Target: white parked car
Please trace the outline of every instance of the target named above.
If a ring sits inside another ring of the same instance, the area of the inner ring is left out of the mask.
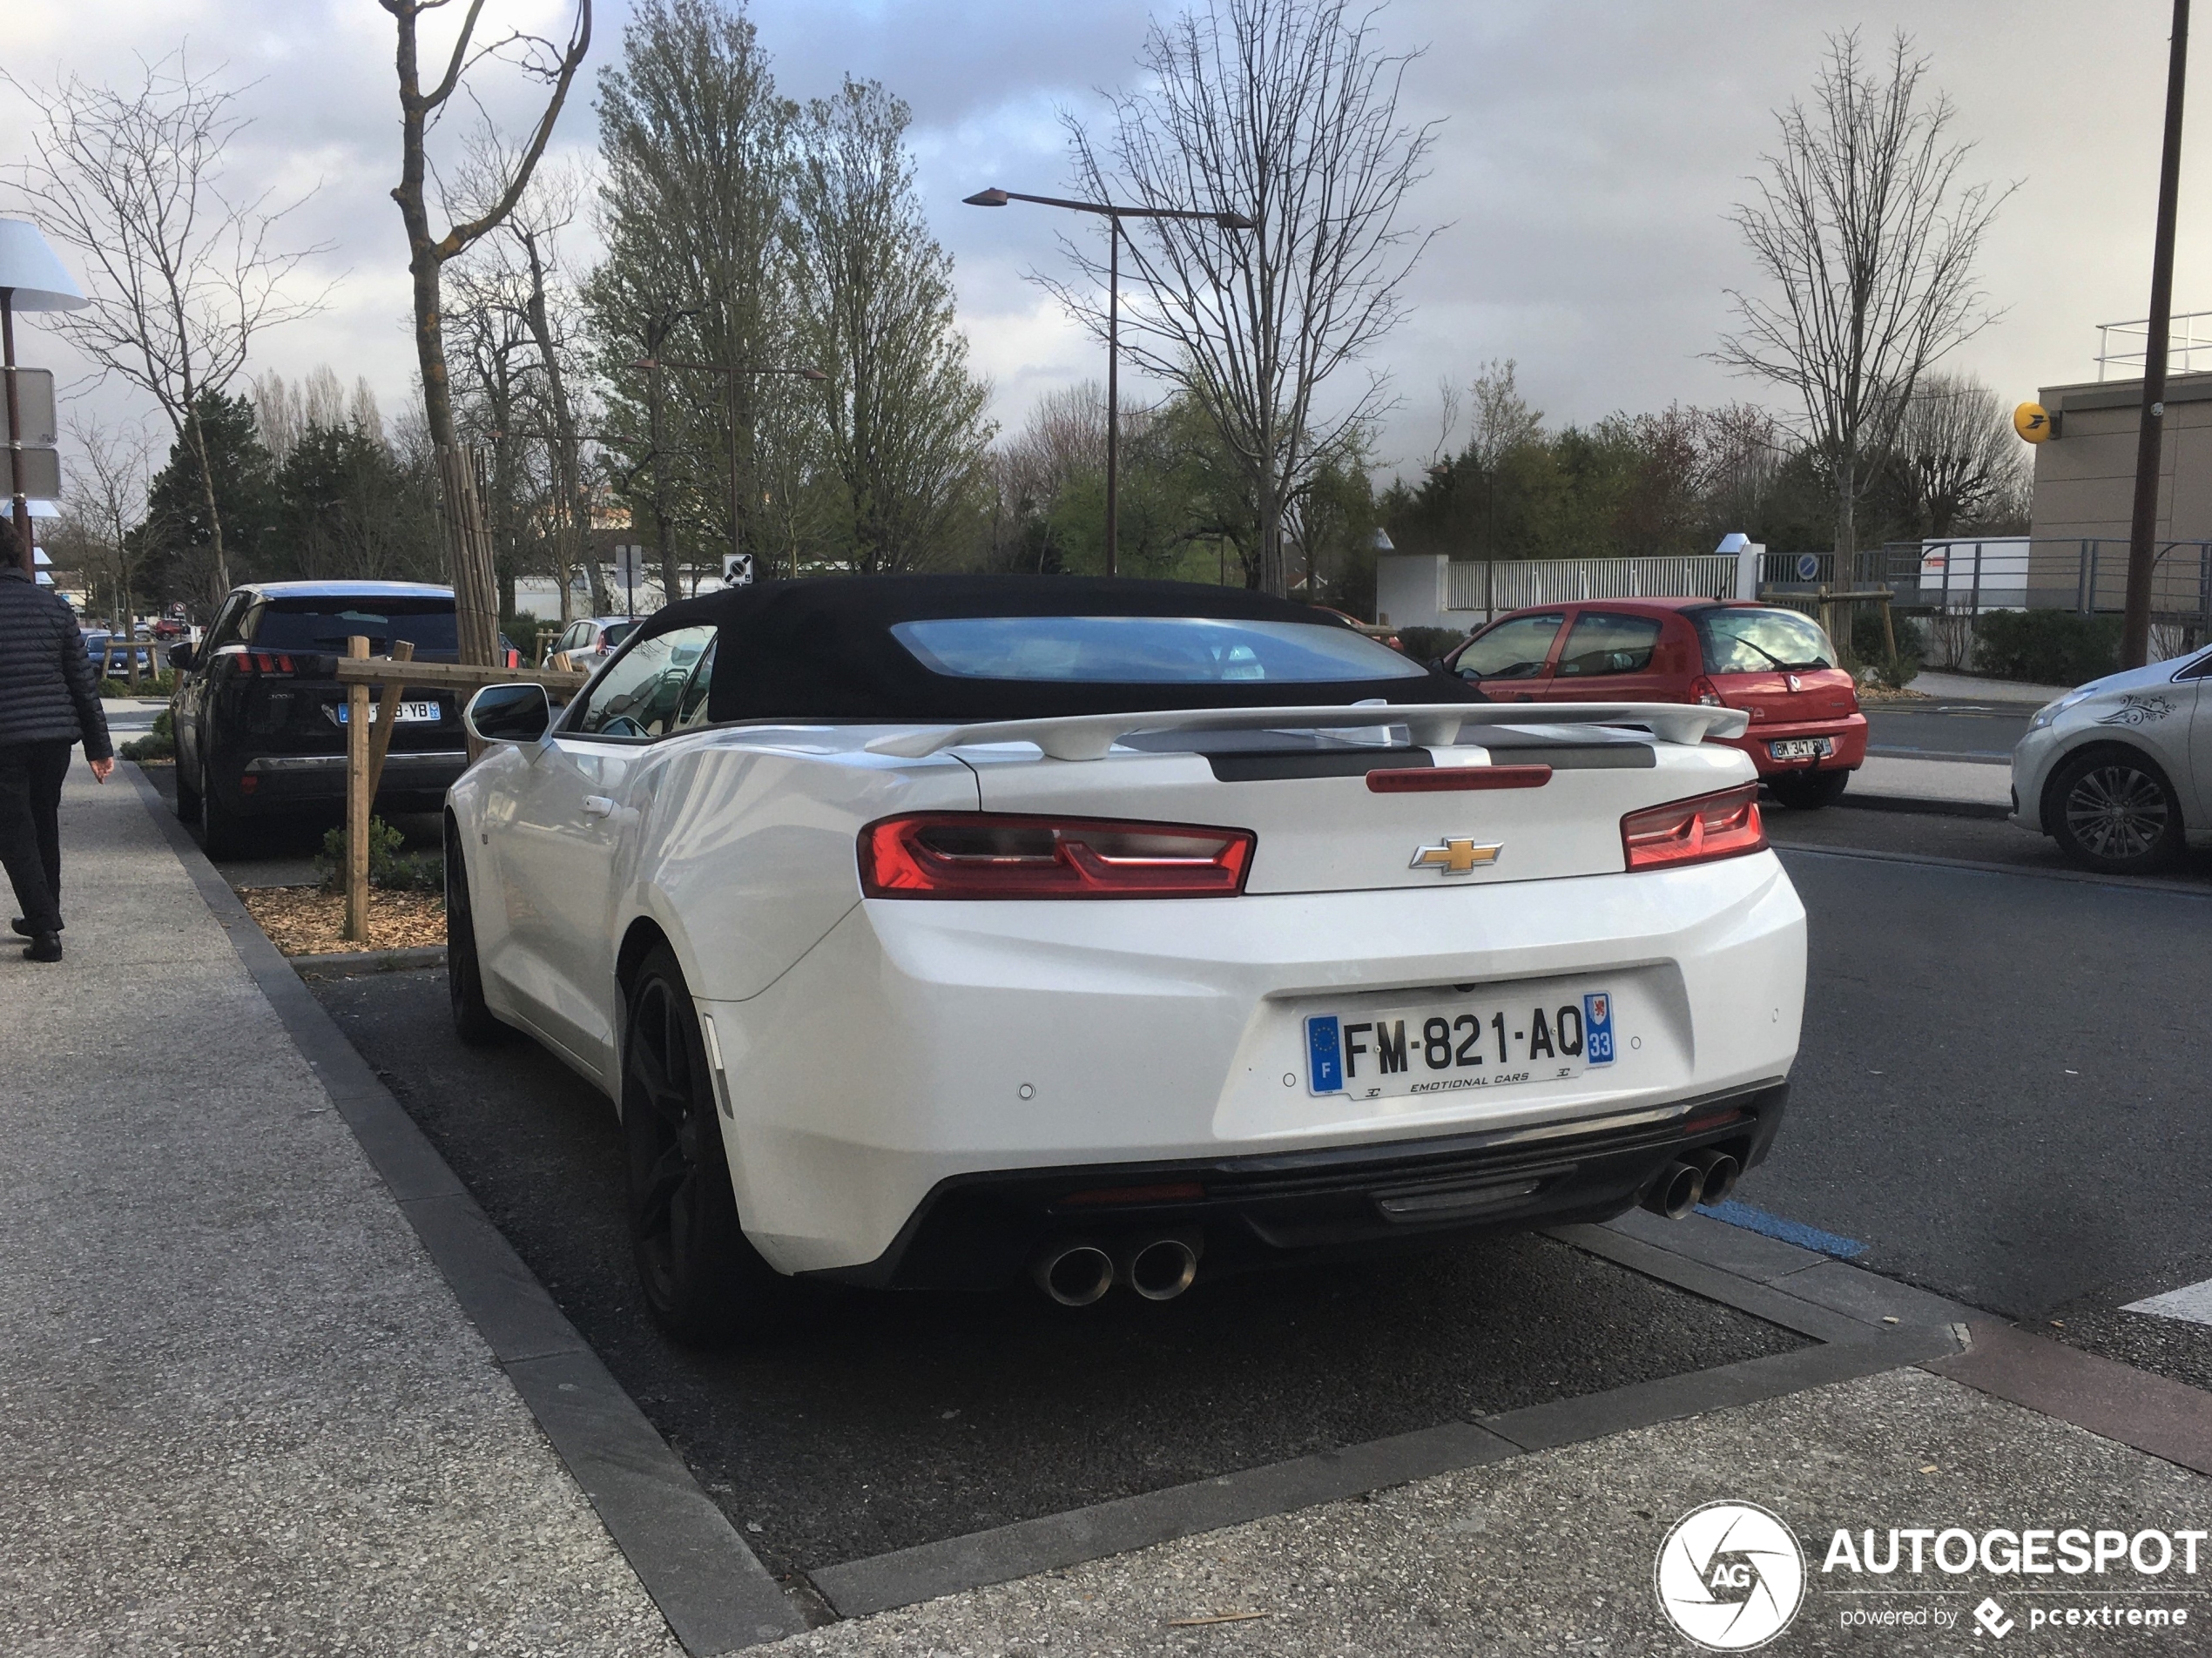
[[[2183,846],[2212,845],[2212,655],[2203,650],[2186,657],[2105,676],[2039,709],[2013,755],[2013,823],[2054,837],[2062,853],[2083,867],[2110,873],[2141,873],[2168,863]]]
[[[1763,835],[1750,761],[1702,737],[1742,731],[1741,711],[1689,704],[1500,706],[1308,608],[1228,589],[1069,577],[844,578],[732,590],[672,605],[648,619],[556,719],[536,686],[480,691],[468,717],[492,747],[448,794],[449,974],[458,1029],[473,1041],[520,1027],[615,1099],[625,1126],[636,1250],[651,1309],[681,1338],[711,1340],[747,1326],[786,1276],[884,1286],[989,1286],[1031,1277],[1058,1301],[1084,1304],[1120,1284],[1159,1299],[1214,1271],[1496,1229],[1612,1217],[1639,1202],[1672,1215],[1723,1196],[1775,1135],[1797,1043],[1806,959],[1803,908]]]

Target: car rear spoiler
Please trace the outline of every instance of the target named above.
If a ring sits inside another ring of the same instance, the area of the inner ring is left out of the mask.
[[[932,727],[892,732],[867,742],[867,752],[916,759],[950,747],[1018,742],[1033,743],[1053,759],[1099,760],[1121,738],[1138,732],[1187,730],[1331,729],[1406,725],[1415,745],[1442,748],[1458,743],[1464,726],[1639,725],[1666,743],[1695,746],[1710,734],[1738,737],[1749,727],[1749,715],[1743,711],[1701,704],[1637,703],[1368,704],[1204,709],[1062,717]]]

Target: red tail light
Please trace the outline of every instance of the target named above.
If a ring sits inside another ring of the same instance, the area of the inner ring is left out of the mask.
[[[1628,813],[1621,822],[1628,870],[1672,866],[1724,858],[1760,850],[1766,846],[1757,800],[1757,785],[1753,784]]]
[[[1724,703],[1716,688],[1709,677],[1701,676],[1695,680],[1691,688],[1694,700],[1700,704],[1710,706],[1724,706]]]
[[[293,659],[289,654],[261,652],[245,650],[236,653],[232,658],[234,671],[239,674],[253,674],[263,676],[291,675],[295,672]]]
[[[1199,897],[1234,895],[1241,891],[1257,839],[1250,831],[1180,825],[960,812],[921,814],[883,820],[862,829],[858,841],[862,889],[870,897],[972,899]]]

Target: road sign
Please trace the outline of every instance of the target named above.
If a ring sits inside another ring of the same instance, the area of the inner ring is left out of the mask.
[[[722,574],[724,583],[728,586],[742,586],[753,584],[754,579],[754,561],[752,554],[725,554],[722,559]]]
[[[2058,421],[2041,404],[2033,401],[2024,401],[2017,406],[2013,413],[2013,426],[2019,436],[2031,444],[2040,443],[2056,436]]]
[[[57,445],[57,408],[52,370],[19,367],[14,371],[17,385],[21,429],[16,436],[24,446],[50,448]]]
[[[26,448],[12,452],[0,447],[0,498],[18,494],[44,499],[57,499],[62,492],[57,451],[52,448]],[[14,456],[20,455],[20,473],[17,470]]]
[[[1796,562],[1796,572],[1799,581],[1817,581],[1820,573],[1820,561],[1817,555],[1809,554],[1800,554]]]

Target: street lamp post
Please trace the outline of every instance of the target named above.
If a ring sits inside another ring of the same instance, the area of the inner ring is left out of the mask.
[[[1013,200],[1106,216],[1109,224],[1109,292],[1107,460],[1105,522],[1106,573],[1110,577],[1117,573],[1118,528],[1118,248],[1121,220],[1125,218],[1210,221],[1226,230],[1251,230],[1257,227],[1254,220],[1236,212],[1133,206],[1045,197],[990,187],[962,199],[966,205],[1001,208]]]
[[[725,376],[730,423],[729,472],[730,508],[732,515],[732,553],[741,568],[743,556],[740,436],[737,396],[737,378],[739,374],[784,374],[817,382],[827,381],[829,376],[817,367],[806,366],[786,367],[658,359],[651,356],[634,362],[631,367],[654,371],[657,388],[658,371],[664,368],[714,373]],[[653,441],[658,448],[659,439],[657,427]],[[658,391],[654,405],[658,418]]]

